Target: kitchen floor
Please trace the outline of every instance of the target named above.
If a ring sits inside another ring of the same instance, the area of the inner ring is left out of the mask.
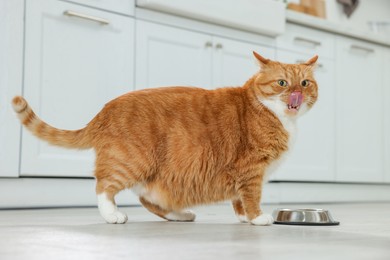
[[[129,215],[129,223],[122,225],[105,224],[96,208],[34,209],[36,210],[0,210],[0,260],[15,259],[137,259],[249,259],[301,259],[344,259],[390,259],[390,203],[380,203],[376,204],[333,204],[303,205],[263,205],[263,211],[270,213],[279,206],[292,208],[313,207],[329,209],[335,219],[341,222],[341,226],[296,226],[276,225],[263,227],[240,223],[236,218],[230,205],[221,205],[196,208],[197,220],[192,223],[179,223],[167,222],[156,217],[141,207],[126,207],[121,209]]]

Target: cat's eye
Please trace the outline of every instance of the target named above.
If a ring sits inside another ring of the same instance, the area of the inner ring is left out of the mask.
[[[287,85],[287,81],[285,80],[278,80],[278,84],[283,87],[286,87]]]
[[[301,86],[303,87],[307,87],[309,84],[309,80],[304,80],[301,82]]]

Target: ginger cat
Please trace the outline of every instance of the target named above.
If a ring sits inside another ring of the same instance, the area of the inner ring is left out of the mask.
[[[13,106],[23,124],[36,136],[54,145],[72,148],[85,149],[94,148],[96,153],[96,189],[99,211],[107,223],[125,223],[128,216],[118,210],[113,197],[120,191],[129,187],[138,195],[143,206],[156,215],[171,221],[193,221],[196,214],[186,209],[192,206],[227,200],[231,200],[236,214],[240,221],[258,225],[269,225],[273,223],[272,216],[262,213],[260,206],[262,187],[267,175],[278,163],[287,150],[294,134],[296,118],[312,107],[316,101],[318,93],[317,84],[313,76],[313,71],[318,55],[302,64],[285,64],[267,59],[254,52],[261,69],[241,87],[208,90],[190,87],[177,87],[150,89],[131,92],[112,100],[83,129],[72,131],[57,129],[47,124],[36,116],[24,98],[18,96],[13,99]]]

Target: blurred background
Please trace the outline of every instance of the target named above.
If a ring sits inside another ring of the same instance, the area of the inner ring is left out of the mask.
[[[92,151],[66,150],[50,146],[38,140],[21,127],[9,104],[14,95],[23,95],[42,119],[59,128],[76,129],[84,127],[106,102],[126,92],[145,88],[176,85],[201,87],[210,89],[223,86],[241,86],[258,68],[252,56],[252,50],[266,57],[289,63],[303,62],[314,55],[320,55],[316,75],[319,85],[319,101],[313,109],[298,121],[298,138],[289,158],[270,179],[263,194],[265,203],[346,202],[371,202],[390,201],[390,0],[309,0],[285,1],[263,0],[99,0],[1,0],[0,8],[0,208],[78,206],[96,206],[93,173],[94,155]],[[124,192],[118,201],[123,205],[138,205],[138,200],[130,193]]]

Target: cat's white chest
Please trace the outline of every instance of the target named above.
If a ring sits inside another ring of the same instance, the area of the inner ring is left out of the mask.
[[[290,149],[295,142],[296,134],[296,119],[294,118],[288,118],[288,116],[280,116],[279,118],[281,122],[289,136],[288,143],[288,148]]]
[[[289,148],[295,140],[296,132],[296,117],[288,115],[285,113],[286,105],[284,102],[280,101],[278,97],[262,100],[260,100],[263,104],[265,106],[275,114],[282,124],[284,128],[287,132],[289,136]]]
[[[261,100],[261,102],[276,115],[282,124],[285,130],[288,134],[288,150],[282,153],[280,157],[276,160],[271,163],[266,170],[264,181],[267,181],[270,175],[275,172],[278,167],[285,161],[288,156],[288,154],[292,147],[295,141],[296,135],[296,118],[285,114],[286,105],[278,99]]]

